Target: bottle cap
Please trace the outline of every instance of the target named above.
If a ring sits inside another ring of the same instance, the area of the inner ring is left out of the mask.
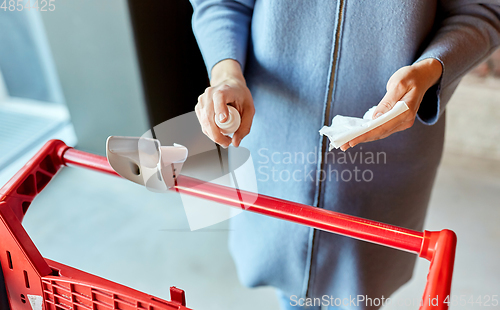
[[[225,135],[230,135],[237,131],[239,127],[241,122],[241,118],[239,112],[233,107],[228,105],[228,108],[229,114],[226,121],[227,122],[221,123],[218,118],[218,115],[215,115],[215,122],[217,126],[221,129],[221,133]]]

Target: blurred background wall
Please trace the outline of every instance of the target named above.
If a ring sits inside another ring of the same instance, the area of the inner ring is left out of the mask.
[[[445,151],[451,154],[470,156],[500,161],[500,51],[498,49],[489,59],[478,66],[463,79],[447,107],[447,127],[445,145]]]
[[[40,12],[33,10],[15,11],[0,9],[0,184],[7,180],[4,176],[10,176],[19,169],[47,139],[63,139],[70,145],[76,144],[76,138],[68,111],[65,102],[64,97]]]
[[[82,149],[102,154],[105,152],[104,142],[109,135],[140,135],[148,129],[147,112],[143,96],[129,17],[126,3],[121,1],[78,0],[80,1],[57,1],[55,12],[41,13],[67,104],[78,140],[78,146]]]
[[[57,9],[49,14],[41,14],[45,25],[66,100],[78,140],[78,148],[102,154],[104,150],[104,142],[109,135],[139,136],[153,126],[173,117],[193,110],[198,97],[207,85],[208,81],[202,58],[191,30],[190,22],[192,11],[189,1],[117,0],[66,0],[57,2]]]

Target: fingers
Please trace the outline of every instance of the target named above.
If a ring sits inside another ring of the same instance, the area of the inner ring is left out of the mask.
[[[211,140],[220,145],[227,148],[231,142],[231,138],[223,135],[220,131],[219,127],[215,124],[215,120],[214,118],[215,114],[214,107],[212,90],[211,88],[207,88],[204,94],[200,95],[198,99],[198,103],[195,108],[195,111],[199,121],[202,128],[203,133],[208,136]]]
[[[214,115],[218,120],[218,121],[222,123],[226,122],[228,117],[229,113],[227,106],[228,103],[234,102],[233,94],[229,91],[229,87],[224,86],[220,89],[214,92],[212,97],[214,106]]]
[[[348,142],[344,144],[339,148],[343,151],[345,151],[350,148],[349,142]]]
[[[412,65],[401,68],[392,75],[387,84],[387,91],[386,93],[375,109],[372,118],[375,119],[391,110],[398,101],[405,101],[409,109],[403,113],[383,124],[356,138],[349,141],[348,145],[344,144],[341,149],[346,151],[349,147],[353,147],[360,143],[372,141],[385,138],[394,133],[405,130],[413,126],[416,115],[426,91],[429,87],[424,79],[430,73],[423,72],[418,68]],[[436,70],[438,74],[442,71]]]
[[[405,122],[403,123],[389,131],[390,132],[387,132],[382,136],[378,139],[383,139],[397,132],[405,130],[411,127],[412,125],[413,124],[409,122]]]
[[[353,147],[360,143],[368,142],[380,139],[387,136],[396,128],[407,121],[407,114],[411,112],[406,111],[405,112],[387,122],[382,125],[371,130],[367,132],[362,135],[355,138],[349,142],[349,147]]]
[[[244,112],[243,110],[241,115],[242,119],[241,120],[241,124],[239,128],[234,134],[232,139],[232,143],[235,147],[239,146],[241,141],[244,137],[250,133],[250,130],[252,125],[253,119],[255,112],[253,105],[247,108],[245,108]]]
[[[228,147],[232,142],[234,146],[238,147],[242,139],[249,134],[255,112],[252,96],[245,83],[229,79],[227,81],[216,86],[207,88],[204,93],[198,99],[198,103],[195,108],[196,114],[202,128],[203,133],[209,137],[213,141],[224,147]],[[240,113],[241,119],[241,123],[239,129],[234,133],[232,138],[222,134],[220,129],[217,125],[215,119],[217,116],[217,122],[223,123],[227,122],[229,115],[229,110],[227,104],[230,104]]]
[[[373,119],[375,119],[379,117],[392,109],[396,103],[397,102],[405,95],[406,90],[405,88],[399,85],[397,85],[393,87],[388,87],[388,89],[386,93],[382,99],[377,106],[373,114]]]
[[[381,100],[374,111],[372,119],[376,119],[391,110],[398,101],[404,100],[408,103],[415,99],[406,82],[398,76],[399,74],[399,69],[389,80],[387,84],[387,92]],[[348,142],[351,148],[360,143],[368,142],[384,138],[393,133],[395,129],[410,121],[414,118],[411,111],[406,111],[393,119],[374,129]]]
[[[208,127],[209,127],[208,131],[208,135],[211,140],[225,148],[227,148],[231,143],[231,138],[222,134],[220,131],[220,128],[216,125],[214,121],[213,121],[209,123]]]
[[[349,147],[353,147],[360,143],[363,143],[383,139],[394,133],[405,130],[413,126],[415,119],[415,114],[410,110],[408,110],[387,122],[378,127],[377,127],[362,135],[357,137],[349,142]]]
[[[397,71],[389,80],[387,83],[387,91],[382,99],[377,106],[377,107],[373,113],[373,119],[377,118],[391,110],[398,101],[407,93],[408,89],[405,83],[400,81],[396,81],[395,76],[397,75]]]
[[[416,112],[410,109],[402,113],[396,117],[381,125],[350,141],[348,146],[353,147],[358,144],[368,142],[385,138],[390,135],[396,132],[411,128],[415,120]],[[421,100],[418,94],[414,91],[411,90],[403,96],[396,100],[404,100],[410,107],[414,105],[414,103]]]

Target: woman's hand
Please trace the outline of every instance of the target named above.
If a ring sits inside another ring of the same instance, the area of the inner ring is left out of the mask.
[[[442,73],[442,65],[437,59],[429,58],[421,61],[410,66],[402,67],[392,75],[387,84],[387,92],[377,107],[373,114],[373,120],[392,109],[396,102],[404,100],[410,109],[384,124],[356,138],[341,146],[341,150],[345,151],[349,148],[361,143],[382,139],[396,132],[410,128],[414,123],[418,109],[426,91],[432,86],[436,84]]]
[[[249,134],[255,112],[253,101],[250,91],[247,87],[239,63],[231,59],[226,59],[215,65],[212,70],[211,87],[208,87],[203,94],[199,96],[195,111],[202,128],[203,133],[216,143],[226,148],[232,143],[234,146],[238,147],[242,139]],[[229,114],[227,104],[229,104],[239,111],[241,118],[241,125],[231,138],[222,134],[215,122],[215,116],[223,123],[227,120]]]

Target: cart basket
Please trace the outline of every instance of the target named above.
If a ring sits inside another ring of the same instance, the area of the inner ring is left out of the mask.
[[[106,158],[74,149],[59,140],[49,140],[21,170],[0,189],[0,262],[1,266],[0,283],[0,308],[9,307],[13,310],[119,310],[186,310],[185,291],[175,287],[170,288],[170,301],[158,298],[45,258],[40,253],[22,226],[22,220],[33,200],[43,189],[63,166],[74,165],[113,175],[119,176],[111,167]],[[185,176],[178,176],[172,190],[228,205],[234,207],[305,225],[322,230],[413,253],[431,262],[426,285],[420,307],[421,310],[436,309],[448,309],[456,245],[456,234],[450,230],[420,232],[310,206],[262,195],[248,194],[240,190],[239,199],[234,199],[234,189],[202,181]],[[245,201],[245,197],[252,197],[252,201]]]

